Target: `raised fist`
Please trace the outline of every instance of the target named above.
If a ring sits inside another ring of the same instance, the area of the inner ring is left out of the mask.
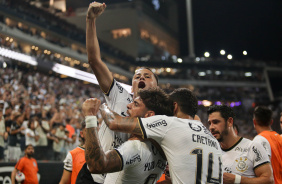
[[[82,105],[82,111],[84,116],[96,116],[98,111],[99,111],[99,109],[101,102],[99,99],[95,98],[89,98],[91,99],[87,99]]]
[[[103,3],[99,3],[94,1],[93,3],[90,3],[87,13],[87,19],[94,19],[101,15],[106,7],[105,3],[101,4]]]

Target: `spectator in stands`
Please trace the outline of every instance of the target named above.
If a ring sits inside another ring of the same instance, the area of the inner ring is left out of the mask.
[[[34,147],[36,146],[36,142],[39,140],[39,136],[37,131],[36,130],[35,123],[37,127],[38,125],[38,121],[34,118],[30,118],[32,119],[29,119],[28,127],[25,132],[25,145],[29,145],[30,144]]]
[[[53,142],[54,158],[54,159],[58,161],[62,161],[62,152],[64,148],[64,144],[66,139],[65,129],[65,125],[61,124],[60,124],[58,128],[56,130],[55,136],[58,138],[59,142],[57,143],[58,142]]]
[[[263,106],[259,106],[255,108],[253,115],[253,121],[255,129],[256,130],[258,134],[254,139],[253,141],[256,141],[263,145],[271,159],[271,162],[273,170],[273,174],[275,183],[282,183],[282,137],[276,132],[272,130],[271,125],[273,124],[272,113],[271,109],[268,108]]]
[[[25,156],[20,159],[17,163],[15,167],[15,168],[11,174],[11,176],[12,184],[16,184],[15,179],[16,174],[18,171],[22,172],[25,176],[24,184],[25,183],[36,184],[40,183],[39,182],[37,174],[38,172],[38,168],[37,161],[33,158],[34,152],[34,147],[30,144],[31,145],[27,145],[24,152],[25,152]]]
[[[68,118],[65,120],[66,124],[66,128],[69,132],[69,133],[68,137],[71,138],[72,138],[72,136],[75,132],[75,131],[74,127],[70,124],[71,119]]]
[[[4,101],[2,100],[0,100],[0,161],[3,161],[4,159],[4,149],[5,143],[4,145],[4,140],[7,139],[8,134],[7,133],[5,129],[5,120],[3,115]]]
[[[54,129],[53,127],[49,133],[47,133],[48,144],[47,148],[48,146],[48,150],[47,155],[48,160],[54,160],[54,151],[53,146],[54,148],[54,143],[58,143],[57,144],[59,143],[59,139],[57,138],[55,134],[56,134],[57,127],[56,129],[54,126]]]
[[[36,118],[35,116],[37,124],[36,131],[37,131],[39,136],[39,140],[36,143],[35,152],[36,150],[36,158],[39,160],[45,160],[49,159],[47,158],[48,146],[47,134],[50,130],[49,122],[47,121],[46,114],[46,110],[42,110],[42,120],[39,120],[37,116]],[[52,147],[51,148],[52,150]]]
[[[22,121],[21,114],[18,112],[13,112],[12,117],[11,127],[7,127],[8,132],[9,132],[8,151],[8,160],[11,161],[15,161],[19,160],[21,154],[20,143],[20,142],[22,135],[21,131],[26,129],[23,127],[21,127],[22,123]]]

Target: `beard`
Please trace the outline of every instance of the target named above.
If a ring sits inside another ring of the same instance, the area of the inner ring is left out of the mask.
[[[27,157],[30,158],[34,155],[34,152],[29,152],[28,154],[27,152]]]
[[[227,123],[226,126],[224,130],[220,133],[219,132],[220,137],[216,140],[218,140],[218,142],[223,142],[224,141],[224,137],[228,136],[228,132]]]

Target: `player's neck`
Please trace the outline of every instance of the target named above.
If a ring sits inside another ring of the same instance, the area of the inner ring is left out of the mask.
[[[225,150],[230,148],[236,144],[240,139],[241,137],[237,135],[233,132],[231,133],[229,133],[229,135],[225,137],[223,142],[220,142],[221,148]]]
[[[179,111],[174,115],[178,118],[187,119],[193,119],[191,120],[195,119],[191,117],[191,116],[180,111]]]
[[[264,131],[272,131],[271,127],[267,126],[268,127],[256,126],[255,128],[258,134],[259,134]]]
[[[29,159],[33,158],[32,157],[27,155],[26,153],[25,157]]]

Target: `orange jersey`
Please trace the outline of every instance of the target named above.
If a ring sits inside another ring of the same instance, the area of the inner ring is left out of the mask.
[[[15,167],[15,168],[25,174],[25,179],[22,184],[39,184],[37,174],[38,170],[38,166],[36,160],[33,158],[22,157],[17,163]]]
[[[271,149],[271,162],[273,170],[274,180],[275,180],[275,184],[282,184],[282,138],[277,132],[273,131],[264,131],[259,134],[267,139],[270,145]]]
[[[69,132],[69,138],[72,138],[72,136],[75,132],[75,130],[72,126],[67,124],[66,127],[66,128]]]
[[[66,170],[72,172],[71,175],[71,184],[75,184],[76,182],[77,176],[85,162],[85,149],[81,147],[78,147],[69,152],[69,153],[66,158],[64,162],[65,163],[64,168]]]
[[[161,178],[157,181],[157,183],[165,180],[165,174],[162,174]]]

